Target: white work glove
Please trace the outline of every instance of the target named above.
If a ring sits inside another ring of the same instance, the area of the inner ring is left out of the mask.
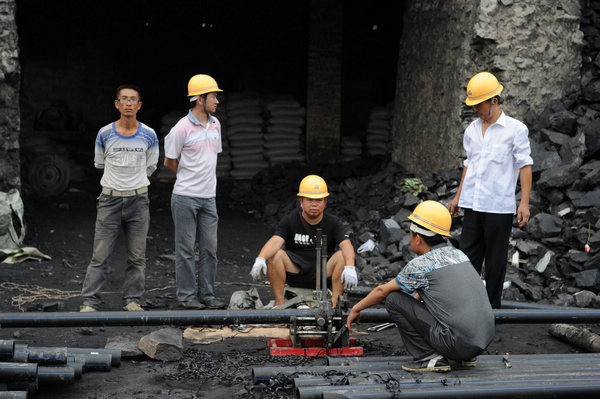
[[[357,286],[357,279],[358,281],[357,274],[355,268],[355,266],[344,266],[344,270],[341,277],[341,281],[344,285],[344,288],[347,289],[353,288]]]
[[[265,259],[261,257],[257,257],[250,273],[255,282],[261,280],[261,273],[265,275],[266,277],[267,273],[267,268],[266,261]]]

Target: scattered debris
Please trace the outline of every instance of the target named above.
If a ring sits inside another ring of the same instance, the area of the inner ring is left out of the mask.
[[[600,335],[594,333],[587,329],[566,324],[552,324],[549,329],[549,333],[553,336],[583,349],[589,352],[600,353]]]

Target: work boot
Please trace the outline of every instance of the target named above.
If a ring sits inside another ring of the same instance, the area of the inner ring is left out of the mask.
[[[137,301],[132,301],[128,303],[123,307],[123,310],[128,311],[144,311],[144,310]]]
[[[82,305],[81,304],[79,312],[97,312],[97,309],[91,306],[87,305]]]
[[[205,309],[206,305],[202,303],[195,299],[190,299],[192,300],[184,301],[180,302],[179,305],[183,308],[193,310],[198,310]]]
[[[205,302],[204,303],[208,308],[213,309],[222,309],[226,307],[226,304],[221,300],[215,297],[203,301]]]

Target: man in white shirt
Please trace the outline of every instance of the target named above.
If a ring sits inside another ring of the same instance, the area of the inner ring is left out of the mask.
[[[530,220],[529,199],[532,182],[532,161],[527,127],[521,122],[506,115],[500,108],[500,94],[504,88],[494,75],[488,72],[481,72],[471,78],[468,84],[466,104],[473,107],[479,118],[471,123],[464,132],[463,145],[468,156],[465,160],[461,181],[456,195],[447,207],[453,216],[458,215],[459,207],[464,209],[463,227],[460,242],[460,249],[465,252],[476,269],[480,274],[485,259],[485,275],[486,287],[492,308],[500,308],[503,282],[505,275],[508,256],[508,244],[514,215],[516,210],[518,226],[522,227]],[[515,195],[517,179],[521,182],[521,202],[517,209]]]
[[[127,240],[128,257],[123,284],[123,309],[129,311],[144,311],[139,302],[145,290],[146,242],[150,220],[148,190],[150,183],[148,177],[156,170],[159,154],[158,139],[153,129],[138,121],[136,116],[142,105],[140,89],[134,85],[122,85],[117,88],[114,104],[120,115],[120,119],[101,128],[96,138],[94,163],[96,168],[103,170],[101,181],[102,191],[97,200],[97,213],[92,258],[88,266],[82,289],[83,305],[79,307],[81,312],[96,312],[102,303],[101,291],[110,271],[109,261],[122,229]]]

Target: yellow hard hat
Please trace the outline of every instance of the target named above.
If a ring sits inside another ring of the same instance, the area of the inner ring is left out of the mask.
[[[197,74],[190,79],[188,83],[188,97],[196,96],[212,92],[222,92],[214,78],[208,75],[202,74]]]
[[[452,220],[452,218],[448,210],[444,205],[436,201],[428,200],[419,204],[408,218],[410,220],[416,224],[432,232],[445,236],[450,236],[450,231]]]
[[[471,106],[478,104],[495,96],[501,94],[503,87],[494,75],[488,72],[480,72],[471,78],[467,86],[467,98],[465,101],[466,105]]]
[[[316,199],[324,198],[330,195],[328,192],[327,185],[323,178],[319,176],[315,175],[308,175],[301,180],[299,187],[299,191],[297,196]]]

